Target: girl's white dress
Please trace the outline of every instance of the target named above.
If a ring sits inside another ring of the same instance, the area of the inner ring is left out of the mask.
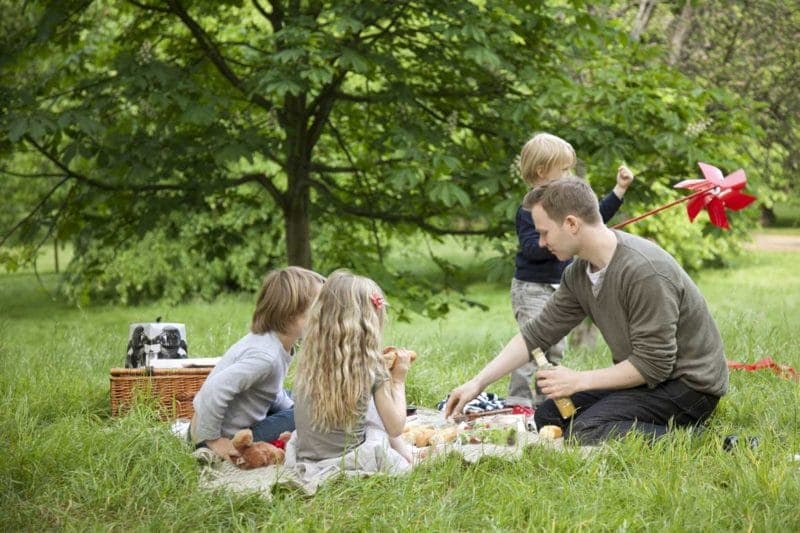
[[[297,432],[292,432],[292,437],[286,445],[285,467],[289,470],[297,482],[312,495],[322,483],[332,477],[343,474],[349,476],[365,476],[377,473],[384,473],[392,475],[401,474],[411,470],[411,466],[406,459],[390,446],[389,439],[372,400],[371,400],[366,414],[365,441],[360,445],[342,456],[315,461],[297,459],[296,448]]]

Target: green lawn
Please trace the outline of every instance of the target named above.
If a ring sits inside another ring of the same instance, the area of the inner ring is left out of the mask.
[[[253,295],[223,297],[213,303],[158,304],[129,308],[114,306],[76,308],[54,299],[55,274],[42,274],[42,286],[31,273],[0,275],[0,437],[4,454],[0,460],[0,530],[76,529],[229,530],[253,529],[280,530],[334,529],[339,530],[728,530],[789,531],[800,529],[800,462],[792,459],[800,450],[800,385],[765,373],[732,372],[730,394],[724,398],[707,432],[696,437],[680,431],[651,447],[634,438],[607,445],[587,456],[575,450],[559,452],[537,447],[528,449],[521,460],[512,463],[490,458],[470,466],[453,456],[422,466],[406,477],[341,480],[327,485],[313,498],[281,488],[270,504],[258,498],[198,492],[197,468],[186,449],[145,405],[122,418],[109,417],[109,368],[123,365],[128,323],[156,318],[187,323],[191,355],[218,355],[247,330]],[[800,369],[800,332],[800,284],[795,253],[763,253],[742,258],[729,270],[703,272],[697,279],[720,325],[729,358],[751,362],[767,356]],[[469,297],[490,307],[458,309],[440,321],[391,322],[385,341],[413,348],[421,354],[409,376],[409,401],[430,407],[489,360],[515,331],[506,285],[472,284]],[[602,346],[569,352],[565,363],[579,369],[608,363],[608,351]],[[754,451],[743,447],[729,454],[720,448],[724,435],[758,436],[760,444]],[[505,382],[492,388],[503,395]]]

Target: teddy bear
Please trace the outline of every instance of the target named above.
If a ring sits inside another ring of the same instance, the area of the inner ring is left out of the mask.
[[[243,469],[250,469],[271,465],[284,464],[285,453],[282,447],[290,438],[292,433],[288,432],[282,433],[274,444],[266,442],[253,442],[253,435],[251,429],[242,429],[235,434],[231,442],[236,449],[241,455],[234,460],[234,464]],[[281,447],[274,445],[279,444]]]

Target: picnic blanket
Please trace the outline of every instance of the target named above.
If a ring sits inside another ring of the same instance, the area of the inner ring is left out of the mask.
[[[192,452],[201,464],[200,487],[205,490],[223,490],[241,493],[256,493],[270,501],[273,489],[277,485],[298,488],[311,496],[327,481],[338,476],[401,475],[410,471],[411,467],[398,453],[389,448],[386,435],[382,430],[368,424],[366,439],[363,444],[344,456],[325,461],[307,462],[296,460],[295,434],[286,445],[286,464],[247,470],[242,470],[230,463],[220,460],[209,448],[201,448]],[[555,448],[563,447],[561,439],[554,441],[541,441],[536,433],[527,430],[525,415],[505,415],[484,416],[484,422],[506,425],[517,424],[516,439],[513,445],[463,443],[459,440],[433,445],[423,448],[412,448],[414,467],[442,456],[454,453],[461,455],[466,462],[473,463],[488,455],[513,460],[520,457],[524,448],[533,444],[542,443]],[[419,409],[414,417],[409,417],[409,424],[432,425],[436,427],[444,427],[453,423],[444,420],[441,412],[429,409]]]

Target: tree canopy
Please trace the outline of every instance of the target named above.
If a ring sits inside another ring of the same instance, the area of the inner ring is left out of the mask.
[[[416,299],[424,301],[439,289],[385,270],[381,260],[389,243],[415,233],[486,236],[507,253],[514,247],[512,216],[525,190],[514,171],[514,158],[533,131],[549,130],[573,142],[597,190],[611,187],[616,166],[625,159],[640,177],[626,205],[632,214],[679,195],[669,188],[676,180],[696,176],[696,162],[703,159],[730,171],[749,163],[740,147],[754,143],[760,133],[733,92],[699,84],[665,63],[664,47],[637,42],[619,20],[589,9],[583,2],[472,1],[253,1],[168,0],[98,2],[72,0],[63,2],[30,2],[3,21],[0,139],[2,191],[14,206],[0,217],[3,233],[0,257],[8,266],[23,260],[48,237],[72,241],[77,252],[68,272],[68,291],[75,298],[111,296],[117,298],[212,296],[223,289],[253,289],[266,267],[288,263],[326,270],[342,265],[374,273],[391,291],[423,286]],[[637,225],[633,231],[656,236],[691,268],[722,260],[739,236],[686,222],[674,214]]]

